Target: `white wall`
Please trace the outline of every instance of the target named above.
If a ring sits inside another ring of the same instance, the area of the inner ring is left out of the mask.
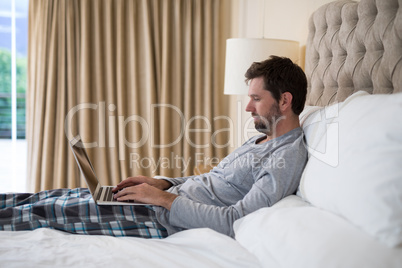
[[[300,54],[300,60],[299,64],[304,68],[304,58],[305,48],[308,32],[308,22],[311,15],[316,9],[325,4],[334,0],[238,0],[234,2],[237,7],[232,11],[237,14],[233,14],[233,37],[246,38],[269,38],[291,40],[298,41],[301,47]]]
[[[238,17],[242,24],[238,26],[238,37],[253,37],[258,38],[262,37],[269,38],[286,39],[299,41],[301,45],[305,45],[308,32],[308,20],[312,13],[319,7],[325,4],[334,1],[332,0],[238,0]]]
[[[269,38],[291,40],[298,41],[300,45],[299,61],[297,63],[304,68],[305,48],[308,32],[308,22],[311,15],[316,9],[325,4],[334,0],[236,0],[232,2],[233,6],[232,13],[232,38]],[[236,118],[235,122],[242,125],[236,125],[235,141],[235,145],[233,149],[238,147],[249,137],[244,134],[253,126],[245,124],[250,117],[250,114],[244,111],[248,101],[248,96],[231,96],[230,105],[231,103],[230,112],[231,118]]]

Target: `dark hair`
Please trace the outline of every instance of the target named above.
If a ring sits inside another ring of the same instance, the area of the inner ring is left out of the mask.
[[[298,115],[303,111],[305,105],[307,90],[307,80],[304,72],[298,65],[293,63],[289,58],[274,56],[270,56],[270,58],[261,62],[254,62],[250,67],[245,74],[247,84],[252,79],[259,77],[263,77],[264,81],[264,89],[270,91],[274,99],[279,103],[282,93],[287,92],[291,93],[293,97],[292,102],[292,109],[295,114]]]

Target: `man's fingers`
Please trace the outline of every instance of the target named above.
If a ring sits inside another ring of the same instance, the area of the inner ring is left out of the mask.
[[[114,197],[117,198],[125,196],[130,194],[134,194],[135,192],[134,193],[135,188],[134,190],[135,187],[126,187],[114,194]]]
[[[122,183],[120,183],[112,189],[112,192],[116,192],[120,191],[120,190],[125,188],[126,183],[120,182]]]
[[[141,183],[138,178],[139,177],[129,177],[121,182],[115,187],[112,190],[112,192],[116,192],[127,187],[136,185],[140,183]]]
[[[128,194],[126,195],[115,197],[116,200],[121,201],[134,200],[134,196],[130,195],[132,194]]]
[[[123,193],[124,190],[121,191],[114,195],[114,197],[115,199],[125,201],[123,200],[128,200],[130,196],[133,193],[127,193],[125,192]]]
[[[115,199],[118,201],[123,201],[136,200],[138,197],[139,192],[138,191],[138,186],[133,186],[131,187],[125,188],[119,192],[114,195],[114,199]]]
[[[136,176],[134,177],[129,177],[121,182],[115,187],[112,190],[112,192],[116,192],[122,189],[127,187],[134,186],[144,183],[146,183],[152,185],[155,180],[156,179],[144,176]]]

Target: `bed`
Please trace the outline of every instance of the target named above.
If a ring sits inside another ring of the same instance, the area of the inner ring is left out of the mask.
[[[161,240],[121,237],[72,235],[49,229],[39,229],[27,232],[0,232],[0,267],[93,267],[111,265],[118,267],[129,265],[136,267],[349,267],[402,267],[402,15],[401,0],[362,0],[358,2],[340,0],[327,4],[318,9],[311,17],[306,56],[306,72],[309,83],[307,105],[300,118],[305,134],[309,157],[297,194],[286,197],[271,207],[261,209],[235,222],[235,240],[209,229],[195,229],[180,232]]]

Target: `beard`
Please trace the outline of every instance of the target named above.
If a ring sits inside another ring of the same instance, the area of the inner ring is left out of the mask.
[[[262,115],[253,114],[253,116],[258,116],[258,120],[256,121],[255,122],[255,126],[256,130],[267,135],[267,136],[271,136],[276,133],[274,133],[276,129],[276,125],[281,117],[282,117],[282,113],[280,111],[278,103],[274,103],[271,107],[267,114],[260,116]]]

